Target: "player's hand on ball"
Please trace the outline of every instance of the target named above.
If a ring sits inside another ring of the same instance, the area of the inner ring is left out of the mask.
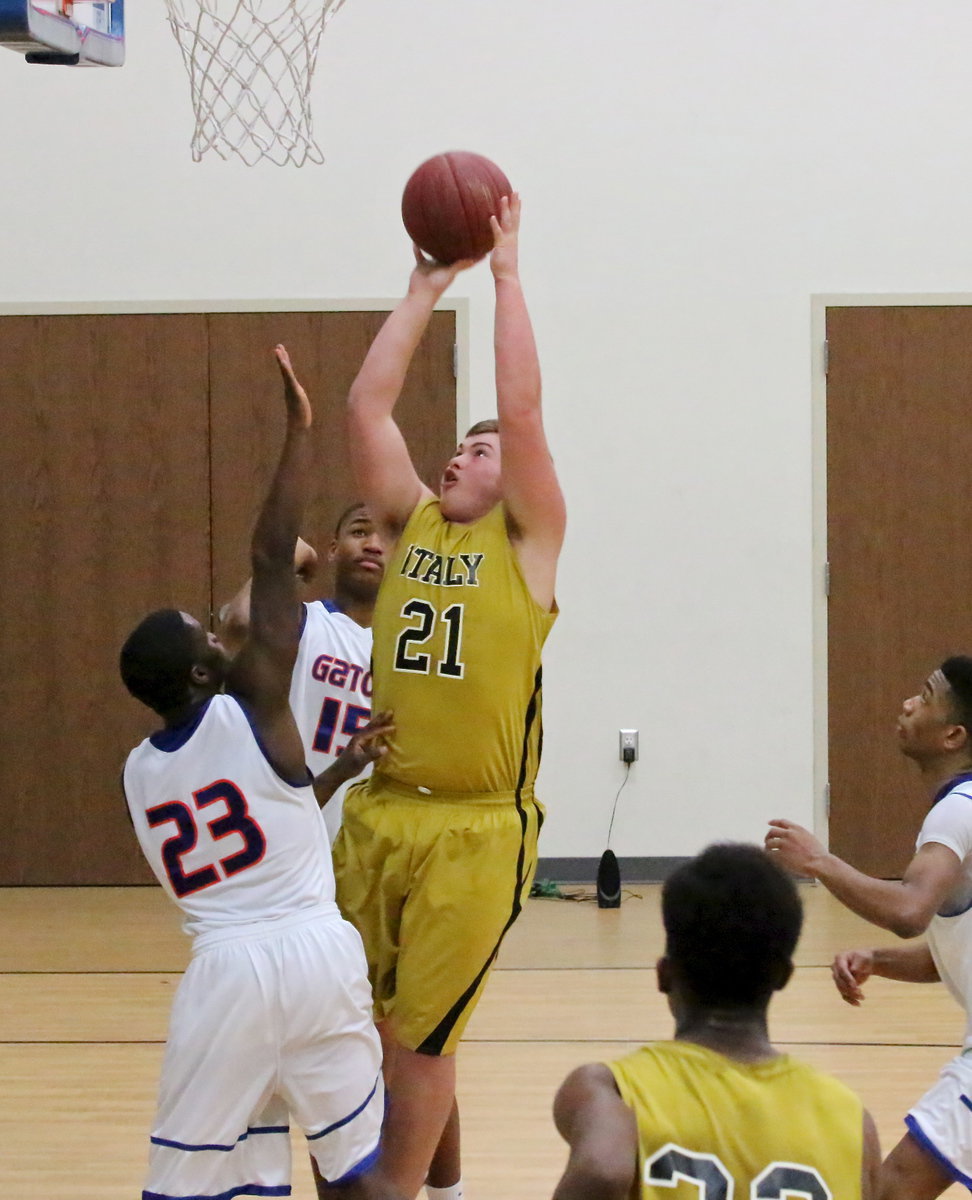
[[[835,958],[831,967],[833,980],[840,994],[845,1001],[853,1006],[859,1006],[865,997],[862,986],[873,973],[873,952],[868,950],[852,950],[839,953]]]
[[[806,829],[790,821],[783,819],[775,819],[770,821],[764,844],[765,850],[779,863],[795,874],[814,878],[820,861],[826,854],[826,850],[817,838]]]
[[[470,259],[459,260],[450,264],[442,264],[429,257],[413,242],[413,252],[416,264],[410,277],[409,294],[424,293],[429,294],[437,300],[450,286],[459,272],[472,266],[475,261]]]

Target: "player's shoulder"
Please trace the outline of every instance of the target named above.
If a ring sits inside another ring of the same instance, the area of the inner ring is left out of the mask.
[[[304,617],[301,633],[301,647],[310,646],[314,652],[328,651],[335,646],[342,646],[349,641],[370,646],[373,637],[371,627],[360,625],[332,599],[324,598],[304,603]]]
[[[940,788],[933,801],[933,808],[942,801],[950,800],[959,806],[972,803],[972,772],[964,772],[949,780]]]
[[[433,494],[424,492],[414,506],[402,527],[401,534],[402,538],[410,538],[418,529],[432,529],[449,525],[446,519],[442,514],[439,497]]]
[[[780,1054],[776,1057],[766,1061],[766,1068],[770,1070],[774,1069],[782,1075],[790,1076],[796,1079],[812,1082],[819,1082],[821,1086],[834,1089],[851,1095],[855,1095],[849,1087],[835,1076],[798,1057],[787,1054]]]
[[[954,829],[960,831],[972,828],[972,772],[950,779],[937,793],[923,822],[919,838],[919,844],[924,836],[928,841],[928,835]]]
[[[683,1039],[650,1043],[608,1064],[612,1070],[637,1074],[654,1071],[718,1075],[742,1074],[766,1081],[792,1082],[795,1088],[811,1087],[856,1098],[855,1094],[838,1079],[802,1060],[786,1054],[779,1054],[753,1062],[736,1058],[713,1049]]]

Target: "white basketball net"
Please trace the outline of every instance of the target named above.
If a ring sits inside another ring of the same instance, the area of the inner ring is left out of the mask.
[[[189,77],[196,121],[192,141],[192,157],[196,162],[211,149],[225,159],[235,153],[250,166],[265,158],[280,165],[324,162],[323,154],[314,139],[309,94],[323,28],[345,0],[166,0],[170,25],[179,42]]]

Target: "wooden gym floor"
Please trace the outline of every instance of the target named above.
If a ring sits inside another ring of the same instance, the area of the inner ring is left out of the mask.
[[[156,1084],[171,997],[188,955],[175,910],[155,888],[0,889],[0,1195],[18,1200],[134,1200],[140,1193]],[[657,885],[628,890],[621,910],[599,910],[595,903],[533,898],[510,935],[458,1057],[466,1193],[470,1200],[509,1200],[549,1196],[565,1157],[550,1117],[551,1099],[560,1080],[576,1063],[618,1055],[644,1041],[670,1036],[671,1022],[650,970],[661,946]],[[941,985],[908,985],[873,979],[863,1008],[853,1009],[841,1002],[830,980],[829,963],[835,950],[894,941],[843,910],[822,887],[804,886],[807,919],[794,980],[771,1009],[772,1031],[778,1046],[840,1076],[861,1094],[876,1119],[885,1152],[901,1137],[903,1115],[961,1043],[964,1018]],[[301,1140],[295,1139],[294,1198],[312,1200],[314,1192]],[[968,1194],[958,1184],[946,1193],[949,1200]]]

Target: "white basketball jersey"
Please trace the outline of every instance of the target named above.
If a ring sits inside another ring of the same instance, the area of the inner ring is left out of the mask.
[[[155,875],[186,916],[185,931],[194,935],[274,920],[304,911],[334,911],[334,882],[327,840],[311,785],[284,781],[268,762],[244,708],[234,696],[215,695],[183,726],[154,733],[129,754],[124,771],[124,789],[138,840]]]
[[[308,766],[316,776],[333,762],[355,732],[366,724],[370,718],[372,689],[371,672],[372,632],[339,610],[333,602],[319,600],[304,605],[304,621],[290,691],[290,703],[304,746]],[[348,785],[343,785],[323,809],[329,838],[333,841],[339,825],[344,791]]]
[[[919,833],[916,849],[932,841],[947,846],[962,860],[962,875],[931,921],[927,933],[927,941],[942,980],[965,1010],[967,1021],[964,1044],[966,1050],[972,1048],[972,774],[965,774],[952,779],[940,789]]]

